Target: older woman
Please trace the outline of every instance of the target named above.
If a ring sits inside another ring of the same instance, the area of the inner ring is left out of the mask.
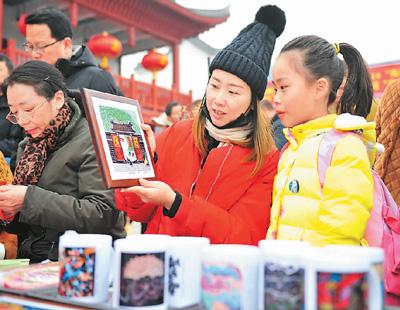
[[[6,94],[11,111],[7,117],[12,123],[17,123],[26,130],[27,137],[19,145],[17,158],[18,162],[15,173],[13,184],[0,186],[0,208],[5,216],[12,220],[7,229],[11,233],[19,234],[18,258],[30,258],[31,263],[47,260],[58,260],[58,237],[67,230],[74,230],[80,233],[90,233],[109,234],[116,238],[125,237],[123,213],[116,209],[112,190],[104,190],[87,122],[77,104],[73,101],[66,98],[66,86],[63,76],[54,66],[41,61],[30,61],[16,68],[2,85],[3,91]]]

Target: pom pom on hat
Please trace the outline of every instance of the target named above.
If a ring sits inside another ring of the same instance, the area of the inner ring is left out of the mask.
[[[258,12],[256,13],[255,20],[265,24],[275,32],[276,37],[279,37],[282,33],[283,32],[285,27],[286,21],[285,15],[281,9],[274,5],[268,5],[260,8]]]
[[[285,27],[286,21],[285,13],[281,9],[274,5],[268,5],[260,8],[255,17],[255,21],[245,27],[233,41],[216,55],[211,64],[209,69],[210,75],[216,68],[233,74],[237,76],[247,83],[260,100],[264,97],[265,92],[268,80],[268,75],[276,38],[281,35]]]

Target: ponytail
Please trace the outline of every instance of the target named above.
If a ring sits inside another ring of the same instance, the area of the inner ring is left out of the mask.
[[[365,118],[370,112],[373,99],[373,88],[371,79],[367,65],[359,52],[355,47],[347,43],[339,43],[339,51],[342,55],[347,67],[346,84],[345,82],[343,93],[339,101],[337,109],[337,114],[348,113],[361,116]],[[336,51],[337,47],[335,47]]]

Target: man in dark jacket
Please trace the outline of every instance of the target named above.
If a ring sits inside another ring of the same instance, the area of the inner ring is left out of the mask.
[[[49,7],[36,9],[26,17],[25,23],[27,24],[25,49],[31,53],[33,59],[44,61],[57,67],[67,80],[67,88],[72,89],[87,88],[113,94],[120,94],[112,75],[108,72],[98,67],[96,60],[90,50],[84,45],[72,46],[72,26],[68,17],[60,9]]]
[[[16,158],[18,143],[25,137],[25,133],[24,129],[17,124],[13,124],[6,119],[6,117],[10,111],[6,97],[0,90],[0,150],[3,154],[6,159],[10,161],[10,167],[13,173],[16,166]],[[0,84],[3,83],[4,79],[8,76],[13,69],[13,64],[11,60],[4,54],[0,53]]]

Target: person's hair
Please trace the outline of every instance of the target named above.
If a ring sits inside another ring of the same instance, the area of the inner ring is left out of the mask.
[[[72,26],[70,21],[68,17],[64,12],[57,8],[53,7],[41,7],[28,14],[25,20],[25,24],[46,24],[50,28],[51,32],[51,36],[57,40],[61,40],[68,37],[72,39]]]
[[[261,100],[260,103],[261,108],[264,108],[268,110],[269,111],[273,111],[274,109],[274,108],[271,103],[270,101],[266,100]]]
[[[328,105],[332,104],[335,100],[337,91],[339,88],[347,70],[347,78],[342,95],[339,101],[337,111],[339,114],[344,113],[348,113],[365,117],[369,114],[373,99],[373,88],[371,78],[366,63],[357,49],[353,46],[347,43],[339,43],[336,47],[324,39],[314,35],[303,36],[298,37],[287,43],[281,50],[280,55],[286,52],[298,50],[302,56],[302,63],[297,65],[297,70],[302,70],[309,81],[314,81],[320,78],[326,78],[330,83],[331,91],[329,96]],[[344,63],[337,55],[338,51],[343,57]]]
[[[3,93],[7,94],[8,87],[17,84],[31,85],[37,94],[44,97],[53,98],[57,91],[62,91],[66,98],[67,90],[65,79],[58,69],[51,65],[45,62],[37,60],[31,60],[19,66],[6,78],[1,86]]]
[[[244,162],[256,161],[255,167],[252,173],[249,177],[255,176],[261,169],[264,164],[265,156],[267,154],[271,151],[274,144],[271,132],[270,124],[265,118],[256,94],[252,91],[250,107],[255,111],[251,114],[253,127],[252,134],[248,139],[241,141],[229,141],[232,143],[247,148],[252,149],[251,152],[247,158],[245,158]],[[207,154],[207,150],[206,131],[205,127],[206,115],[202,108],[199,113],[196,114],[192,130],[193,131],[194,141],[196,146],[203,157]],[[206,105],[206,94],[202,100],[202,105]]]
[[[2,53],[0,53],[0,61],[4,61],[5,63],[9,73],[13,72],[14,66],[12,62],[8,56]]]
[[[203,99],[197,99],[193,101],[191,105],[192,107],[196,106],[200,106],[201,103]]]
[[[168,115],[166,116],[171,116],[172,110],[172,109],[174,106],[178,106],[181,105],[177,102],[171,102],[166,106],[165,113]]]

